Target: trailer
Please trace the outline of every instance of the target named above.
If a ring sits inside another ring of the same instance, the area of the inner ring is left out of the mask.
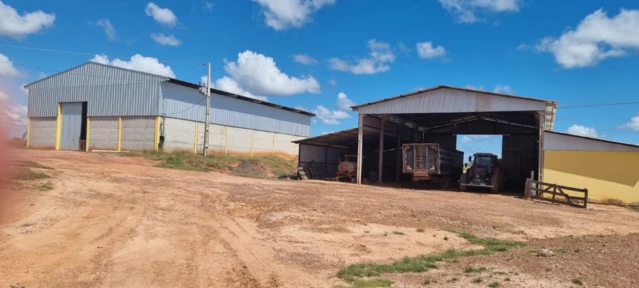
[[[452,150],[441,148],[438,143],[408,143],[403,145],[402,149],[403,159],[403,173],[412,175],[413,182],[421,181],[436,182],[441,184],[441,188],[445,189],[449,188],[451,184],[454,184],[463,172],[463,151]]]

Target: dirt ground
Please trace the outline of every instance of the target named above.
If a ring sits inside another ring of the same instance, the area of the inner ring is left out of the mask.
[[[0,287],[330,287],[348,284],[335,276],[342,266],[362,262],[392,262],[404,257],[440,252],[450,248],[469,249],[479,248],[447,230],[459,230],[485,237],[524,240],[529,246],[491,255],[463,258],[457,263],[442,263],[439,268],[424,273],[390,274],[380,276],[394,281],[393,287],[423,287],[424,279],[432,279],[431,287],[485,287],[496,280],[503,287],[577,287],[571,281],[578,278],[585,287],[639,287],[639,234],[639,213],[620,207],[592,205],[587,210],[524,200],[509,196],[457,192],[402,189],[325,182],[260,180],[215,173],[181,171],[156,168],[150,160],[106,154],[27,150],[15,151],[19,159],[35,161],[55,169],[42,171],[53,178],[36,181],[52,182],[53,191],[33,189],[34,181],[13,183],[0,199]],[[540,248],[561,249],[554,257],[537,257],[534,252]],[[470,276],[462,272],[469,265],[487,267],[486,271]],[[479,285],[471,282],[478,277],[484,278]]]

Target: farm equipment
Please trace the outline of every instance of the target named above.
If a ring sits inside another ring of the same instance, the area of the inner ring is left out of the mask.
[[[492,193],[497,193],[503,190],[504,185],[506,178],[505,171],[503,168],[504,164],[502,159],[499,159],[497,155],[489,153],[475,153],[473,162],[473,157],[469,157],[469,162],[473,163],[471,167],[467,169],[467,171],[460,176],[460,190],[465,191],[470,187],[490,188]]]
[[[352,178],[356,176],[357,170],[357,155],[344,155],[344,159],[339,162],[337,169],[337,177],[338,181],[348,181],[350,182]]]
[[[408,143],[403,145],[403,174],[412,174],[412,180],[415,182],[419,181],[438,182],[441,184],[441,188],[448,189],[449,185],[455,182],[463,170],[463,152],[455,150],[450,150],[442,148],[436,143]]]

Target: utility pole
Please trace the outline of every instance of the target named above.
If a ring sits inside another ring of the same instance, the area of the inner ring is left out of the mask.
[[[206,87],[206,108],[205,123],[204,140],[203,155],[206,156],[208,155],[209,133],[210,119],[210,92],[211,70],[211,66],[209,61],[208,66],[208,71]]]

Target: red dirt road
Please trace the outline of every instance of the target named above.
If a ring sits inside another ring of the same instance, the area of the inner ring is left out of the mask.
[[[51,167],[55,170],[40,170],[54,178],[10,185],[11,214],[0,219],[0,285],[24,287],[330,287],[346,283],[336,277],[337,270],[345,265],[367,261],[390,262],[404,257],[437,252],[452,248],[474,248],[467,241],[445,230],[454,229],[491,237],[518,239],[532,242],[572,235],[625,235],[639,232],[639,213],[622,208],[594,205],[588,210],[545,204],[498,195],[386,188],[337,183],[259,180],[214,173],[192,172],[155,168],[150,160],[105,154],[26,150],[19,150],[17,157]],[[518,271],[529,278],[501,287],[563,287],[565,279],[551,277],[522,264]],[[423,275],[389,275],[395,282],[394,287],[420,287]],[[49,181],[55,188],[49,191],[38,191],[33,185]],[[547,286],[528,281],[543,276]],[[634,251],[638,243],[619,241],[614,243],[629,243]],[[497,261],[488,256],[483,261],[488,264]],[[522,247],[516,255],[527,257]],[[424,233],[415,232],[417,227],[425,229]],[[392,231],[401,231],[406,235],[395,235]],[[443,282],[440,286],[456,286]]]

